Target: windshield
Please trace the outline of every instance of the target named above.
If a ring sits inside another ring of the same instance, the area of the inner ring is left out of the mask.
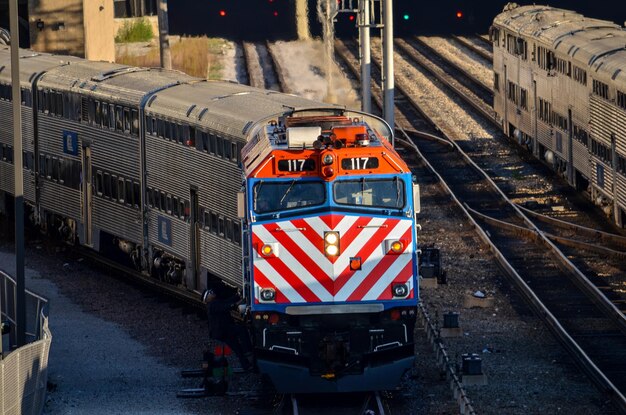
[[[357,180],[337,181],[333,187],[333,193],[334,201],[339,204],[358,206],[374,207],[398,209],[402,209],[405,204],[405,199],[404,182],[397,177],[386,179],[368,179],[362,178]]]
[[[262,181],[257,183],[254,187],[254,210],[257,214],[311,206],[324,204],[326,198],[323,182],[295,180],[277,182],[275,181]]]

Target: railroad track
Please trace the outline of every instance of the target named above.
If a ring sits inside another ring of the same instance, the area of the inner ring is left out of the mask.
[[[506,270],[525,298],[570,353],[600,388],[613,398],[621,410],[626,410],[626,365],[622,363],[626,355],[626,320],[620,310],[605,297],[584,275],[515,204],[511,202],[491,179],[451,137],[455,134],[444,126],[438,126],[454,148],[453,152],[439,142],[412,136],[415,151],[422,157],[452,197],[464,211],[485,243],[489,246],[502,268]],[[396,85],[400,90],[408,89],[407,79],[396,77]],[[406,100],[412,103],[416,100]]]
[[[479,36],[466,36],[452,35],[452,38],[465,47],[471,50],[475,53],[479,55],[490,62],[494,61],[493,60],[493,46],[490,42]]]
[[[257,88],[285,92],[284,89],[285,82],[275,56],[272,51],[269,42],[243,42],[242,45],[244,59],[246,63],[246,68],[250,85]]]
[[[323,395],[299,395],[287,394],[283,395],[279,404],[277,410],[284,414],[295,415],[318,414],[322,411],[327,415],[391,415],[391,409],[390,405],[391,399],[390,395],[377,392],[369,393],[357,393],[327,396]],[[328,402],[332,402],[332,408],[328,408]]]

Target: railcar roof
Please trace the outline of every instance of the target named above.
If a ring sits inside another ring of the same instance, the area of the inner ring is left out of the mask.
[[[41,87],[49,87],[64,90],[73,89],[104,99],[109,99],[113,98],[133,104],[138,104],[145,94],[168,85],[193,81],[197,79],[177,71],[168,71],[157,68],[140,68],[105,62],[94,62],[82,60],[67,66],[54,69],[44,75],[39,83]]]
[[[244,130],[256,121],[293,109],[332,107],[336,106],[273,91],[264,90],[224,81],[204,81],[186,84],[182,84],[157,93],[155,99],[151,99],[146,107],[146,112],[184,119],[196,124],[205,126],[241,138],[245,137]]]
[[[626,82],[626,74],[622,71],[626,66],[626,31],[620,26],[611,22],[587,17],[573,11],[554,8],[547,6],[531,5],[533,6],[507,7],[494,20],[494,24],[508,29],[524,37],[534,39],[568,56],[579,66],[585,68],[589,71],[601,74],[606,77]]]
[[[71,62],[79,62],[83,60],[72,56],[58,55],[36,52],[30,50],[20,49],[19,55],[20,57],[20,82],[23,87],[29,87],[33,77],[38,74],[51,70],[62,65],[66,65]],[[0,80],[6,83],[11,83],[11,64],[10,47],[4,45],[0,47]]]

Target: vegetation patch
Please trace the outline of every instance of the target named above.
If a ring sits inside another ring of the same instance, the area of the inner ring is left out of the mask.
[[[170,49],[172,58],[172,68],[186,73],[193,76],[206,79],[221,79],[222,77],[224,50],[230,46],[224,39],[203,37],[183,37],[177,42],[173,36]],[[147,67],[160,67],[160,55],[158,45],[151,49],[147,54],[139,56],[128,53],[121,49],[115,62],[132,66]]]
[[[153,33],[152,26],[148,20],[144,18],[129,20],[125,21],[123,25],[119,30],[115,40],[116,43],[126,43],[150,41],[153,37]]]

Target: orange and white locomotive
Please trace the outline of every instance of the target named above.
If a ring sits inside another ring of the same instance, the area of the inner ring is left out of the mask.
[[[390,144],[391,130],[385,122],[371,115],[327,108],[317,110],[291,111],[258,123],[251,129],[251,137],[241,153],[245,177],[244,219],[244,282],[249,299],[257,361],[261,372],[268,374],[279,392],[335,392],[390,389],[413,363],[413,329],[418,298],[415,214],[419,211],[418,192],[409,169]]]

